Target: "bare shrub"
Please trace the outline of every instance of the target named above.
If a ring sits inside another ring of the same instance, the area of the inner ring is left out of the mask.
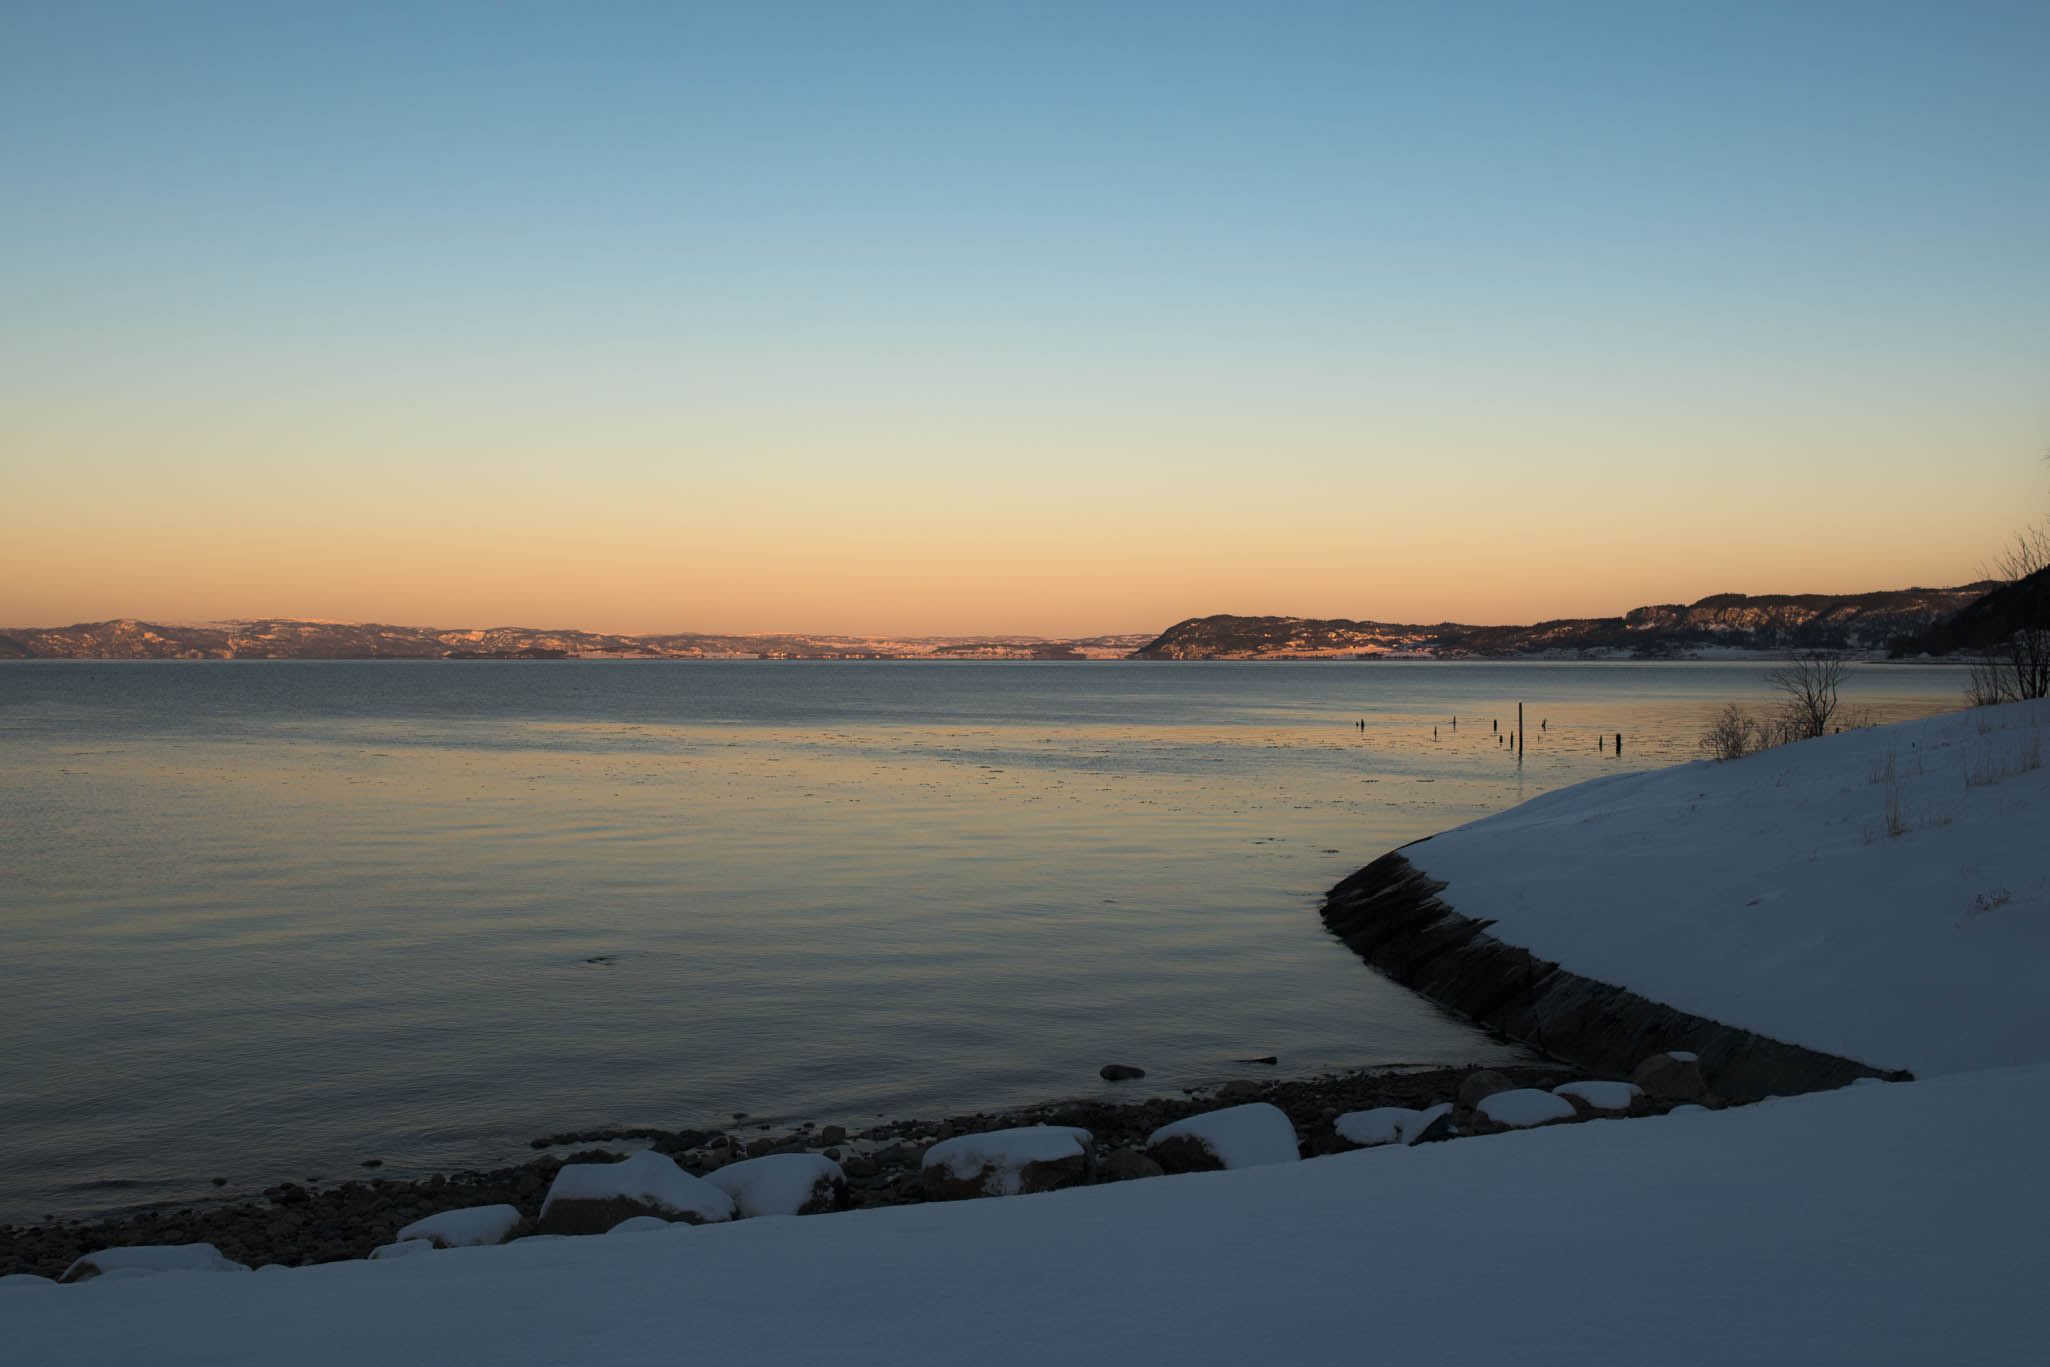
[[[1988,656],[1982,656],[1970,661],[1966,692],[1968,705],[1974,707],[1995,705],[2006,700],[1998,661]]]
[[[1898,782],[1889,785],[1885,805],[1885,833],[1888,838],[1899,838],[1908,830],[1903,793]]]
[[[1699,740],[1699,747],[1713,759],[1720,761],[1736,759],[1763,747],[1763,734],[1758,724],[1736,703],[1727,705],[1711,722]]]
[[[2050,585],[2043,578],[2050,570],[2050,522],[2020,532],[1995,563],[1991,576],[2016,589],[2014,631],[2004,640],[1987,647],[1971,663],[1966,688],[1967,701],[1974,706],[2050,697]]]
[[[1794,653],[1779,666],[1767,672],[1765,681],[1783,696],[1780,714],[1790,739],[1808,739],[1826,734],[1843,707],[1838,693],[1851,668],[1843,651],[1818,649]]]

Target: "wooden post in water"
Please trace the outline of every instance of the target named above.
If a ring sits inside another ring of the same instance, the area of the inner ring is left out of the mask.
[[[1520,755],[1525,746],[1524,721],[1524,703],[1519,702],[1517,712],[1517,743]]]

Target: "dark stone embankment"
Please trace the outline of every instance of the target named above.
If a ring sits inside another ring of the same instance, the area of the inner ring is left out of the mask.
[[[1841,1087],[1863,1076],[1903,1082],[1912,1076],[1782,1042],[1650,1000],[1624,988],[1586,978],[1487,934],[1492,921],[1464,916],[1438,895],[1448,886],[1427,876],[1399,851],[1386,854],[1330,889],[1321,912],[1326,929],[1389,978],[1493,1031],[1592,1073],[1626,1077],[1639,1061],[1666,1050],[1692,1051],[1716,1095],[1738,1101]]]

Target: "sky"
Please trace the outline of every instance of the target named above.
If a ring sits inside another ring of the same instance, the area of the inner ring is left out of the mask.
[[[1084,4],[0,4],[0,624],[299,616],[445,626],[530,625],[628,631],[1143,632],[1213,611],[1486,623],[1601,614],[1721,592],[1843,592],[1972,581],[2016,531],[2050,513],[2050,5],[2026,3]]]

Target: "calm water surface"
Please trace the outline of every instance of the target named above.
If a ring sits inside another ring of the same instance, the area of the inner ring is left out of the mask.
[[[1103,1093],[1102,1062],[1142,1064],[1149,1094],[1248,1074],[1233,1059],[1275,1053],[1287,1074],[1379,1063],[1503,1059],[1510,1052],[1378,978],[1321,931],[1315,911],[1323,889],[1385,850],[1587,776],[1689,760],[1705,720],[1727,700],[1764,701],[1761,664],[1136,664],[692,662],[0,663],[0,1221],[246,1194],[278,1180],[348,1176],[374,1156],[395,1176],[511,1161],[541,1132],[606,1125],[854,1121]],[[1850,698],[1881,722],[1959,706],[1958,675],[1940,666],[1862,667]],[[1533,736],[1520,766],[1495,737],[1521,699]],[[1625,733],[1623,758],[1596,753],[1597,734]]]

